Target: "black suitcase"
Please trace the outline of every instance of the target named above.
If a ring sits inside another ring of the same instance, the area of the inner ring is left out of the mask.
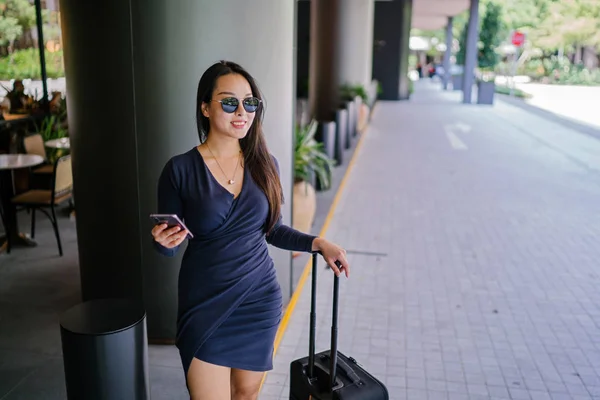
[[[339,289],[339,278],[334,276],[333,301],[333,310],[331,334],[331,349],[315,354],[316,293],[317,253],[312,255],[312,278],[309,347],[309,356],[292,361],[290,365],[290,400],[389,400],[389,395],[387,389],[383,383],[363,369],[353,358],[346,356],[337,350],[337,333]]]

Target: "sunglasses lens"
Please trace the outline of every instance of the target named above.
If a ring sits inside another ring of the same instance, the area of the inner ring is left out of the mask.
[[[250,113],[252,113],[256,111],[260,103],[259,99],[255,97],[248,97],[250,98],[245,98],[243,101],[243,105],[245,110]]]
[[[225,98],[221,100],[222,109],[227,113],[231,113],[235,112],[238,107],[239,103],[237,99],[232,97],[230,98]]]

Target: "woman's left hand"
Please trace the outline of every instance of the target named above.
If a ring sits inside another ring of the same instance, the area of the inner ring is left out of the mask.
[[[313,243],[313,251],[320,251],[320,252],[327,263],[338,277],[343,273],[345,273],[346,277],[349,277],[349,264],[346,258],[346,250],[339,246],[322,238],[316,238]]]

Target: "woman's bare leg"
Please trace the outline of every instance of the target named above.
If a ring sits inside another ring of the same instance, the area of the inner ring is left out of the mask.
[[[231,400],[231,368],[220,366],[212,364],[193,358],[192,362],[188,371],[187,378],[187,385],[192,400]]]
[[[231,400],[257,400],[264,372],[260,372],[237,369],[231,369]]]

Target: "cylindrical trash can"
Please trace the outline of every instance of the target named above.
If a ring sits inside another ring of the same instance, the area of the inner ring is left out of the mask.
[[[98,299],[79,304],[66,311],[60,318],[60,326],[67,395],[68,400],[118,400],[141,400],[150,398],[150,390],[148,372],[148,355],[146,317],[144,308],[137,302],[126,299]]]

